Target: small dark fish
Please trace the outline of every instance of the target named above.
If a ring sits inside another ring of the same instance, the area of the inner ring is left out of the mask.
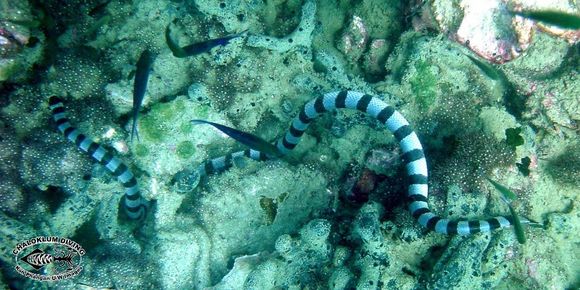
[[[266,141],[261,138],[251,134],[232,128],[219,124],[208,121],[195,119],[195,120],[190,121],[194,124],[208,124],[213,126],[237,141],[245,145],[254,150],[262,152],[270,156],[277,157],[281,157],[283,156],[276,146]]]
[[[501,72],[496,68],[492,65],[488,63],[486,63],[476,58],[466,54],[467,57],[481,70],[490,78],[495,81],[504,79],[503,78],[503,76]]]
[[[521,94],[515,89],[513,84],[511,83],[502,70],[491,64],[486,61],[480,59],[466,54],[467,57],[482,71],[484,75],[497,82],[498,88],[502,89],[504,102],[506,103],[506,107],[509,113],[513,115],[519,120],[522,116],[522,112],[526,109],[524,109],[526,98],[525,96]]]
[[[575,14],[571,14],[559,11],[548,10],[544,11],[511,11],[512,14],[518,15],[522,17],[545,23],[549,25],[553,25],[565,29],[573,29],[575,30],[580,29],[580,16]]]
[[[243,32],[227,36],[221,38],[213,39],[188,45],[184,47],[180,47],[171,37],[170,26],[169,24],[166,28],[165,33],[166,42],[175,57],[182,58],[196,55],[210,51],[213,48],[217,46],[224,46],[228,44],[231,40],[241,36],[245,31]]]
[[[137,130],[137,121],[139,112],[147,87],[148,79],[152,64],[155,58],[155,56],[146,48],[141,54],[137,63],[136,68],[134,83],[133,96],[133,122],[131,136],[131,143],[133,140],[133,136],[137,134],[137,138],[139,141],[139,136]]]

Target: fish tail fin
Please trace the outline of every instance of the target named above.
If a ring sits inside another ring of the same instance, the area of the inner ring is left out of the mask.
[[[233,35],[236,37],[242,37],[247,35],[248,31],[248,29],[246,29],[242,31],[235,34]]]
[[[132,127],[131,135],[131,139],[130,140],[132,144],[134,137],[135,136],[137,137],[137,141],[140,142],[140,139],[137,127],[137,124],[135,120],[134,123]]]
[[[192,119],[191,122],[193,124],[208,124],[208,122],[204,120],[198,119]]]
[[[509,206],[511,204],[510,202],[505,196],[501,195],[500,198],[505,204]]]
[[[180,47],[177,43],[171,36],[170,24],[168,24],[165,31],[165,36],[166,42],[168,46],[172,52],[175,57],[182,58],[188,56],[187,54],[182,47]]]

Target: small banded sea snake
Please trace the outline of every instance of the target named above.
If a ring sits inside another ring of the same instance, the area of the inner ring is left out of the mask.
[[[52,112],[52,115],[59,131],[64,134],[65,138],[76,144],[78,148],[85,152],[112,173],[125,188],[125,193],[123,197],[123,203],[126,214],[130,219],[139,220],[145,217],[147,210],[147,202],[141,195],[137,181],[130,169],[119,159],[102,146],[92,140],[88,137],[82,134],[74,127],[70,123],[66,115],[63,103],[59,97],[53,96],[49,98],[49,106]]]
[[[341,91],[328,93],[312,100],[306,104],[298,115],[293,120],[286,134],[275,143],[277,147],[283,155],[288,154],[298,143],[311,122],[322,113],[333,111],[337,109],[355,109],[370,115],[386,126],[389,131],[393,133],[401,148],[403,153],[402,157],[405,164],[408,180],[408,191],[407,195],[410,203],[409,210],[413,217],[423,226],[442,234],[452,234],[467,235],[480,232],[489,232],[495,229],[509,227],[513,224],[511,216],[499,216],[484,220],[451,220],[439,217],[430,210],[428,204],[428,169],[424,153],[418,137],[404,117],[392,107],[376,97],[353,91]],[[202,176],[223,171],[231,167],[235,158],[246,156],[256,160],[265,160],[271,158],[262,152],[251,149],[247,149],[209,160],[200,165],[197,169],[197,173]]]

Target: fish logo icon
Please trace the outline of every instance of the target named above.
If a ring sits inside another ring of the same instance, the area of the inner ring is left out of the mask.
[[[73,269],[75,265],[72,259],[76,254],[72,251],[66,251],[69,253],[63,253],[57,256],[54,256],[39,249],[36,249],[20,259],[37,270],[49,264],[54,263],[60,266],[66,266],[67,270]]]
[[[79,244],[70,239],[53,236],[48,237],[43,236],[33,238],[17,244],[13,251],[15,259],[15,270],[22,275],[29,278],[40,281],[54,281],[71,278],[79,274],[82,269],[80,265],[82,261],[82,257],[86,252]]]

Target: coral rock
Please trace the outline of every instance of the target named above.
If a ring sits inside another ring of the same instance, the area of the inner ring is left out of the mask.
[[[343,33],[340,39],[338,44],[338,48],[342,53],[346,55],[347,59],[353,63],[359,60],[363,53],[366,48],[369,38],[367,30],[363,22],[362,18],[355,15],[351,19],[350,23]]]

